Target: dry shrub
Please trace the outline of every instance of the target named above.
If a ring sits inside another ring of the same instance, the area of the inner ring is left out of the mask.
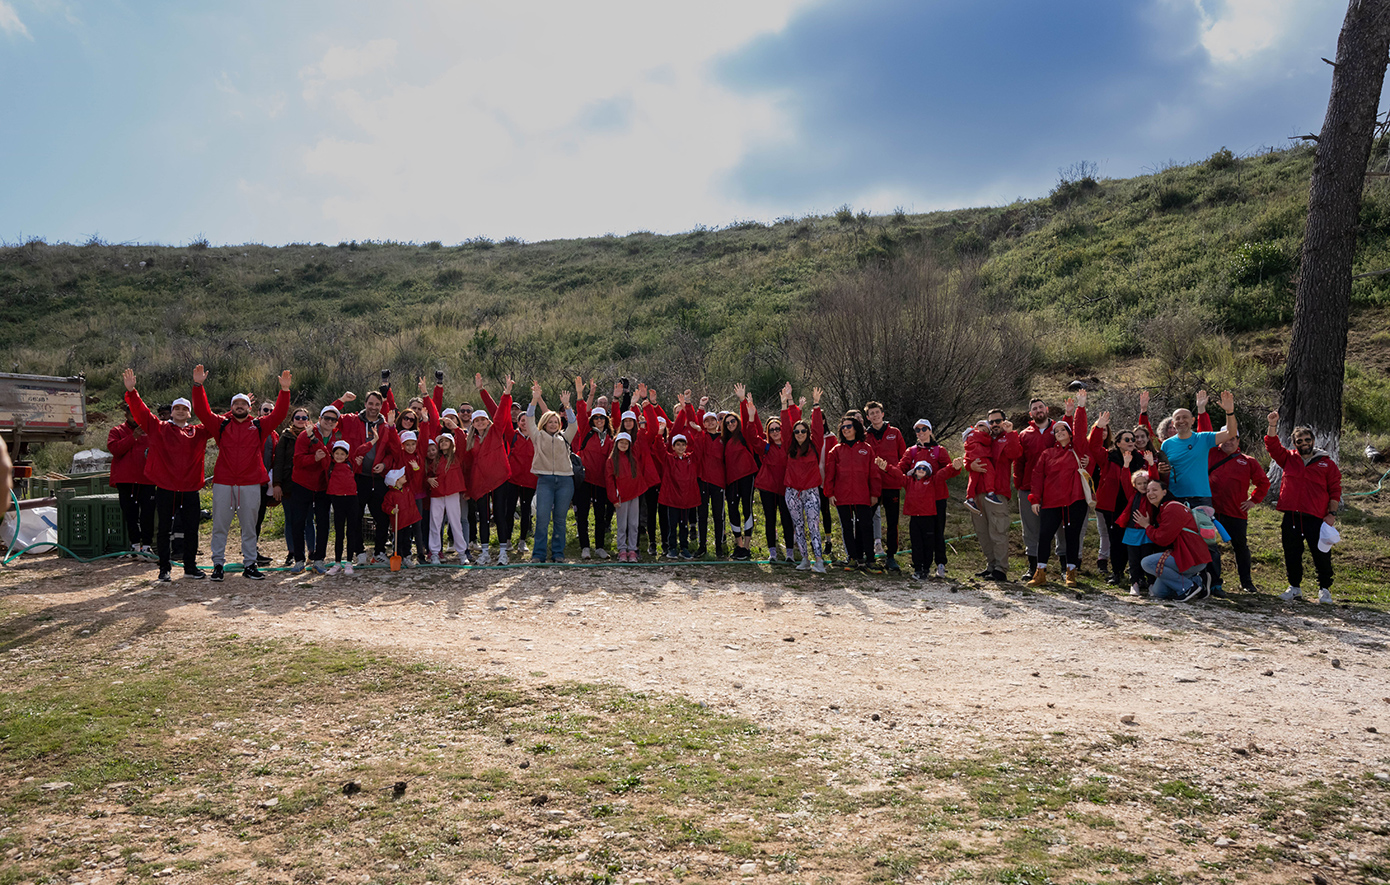
[[[918,417],[927,417],[940,435],[965,425],[988,409],[1017,401],[1027,391],[1036,362],[1035,345],[1016,315],[989,311],[981,294],[977,264],[946,267],[926,255],[914,254],[883,267],[842,275],[820,293],[815,311],[806,323],[791,332],[791,352],[810,379],[824,387],[836,408],[861,408],[868,399],[881,400],[890,419],[905,427]]]

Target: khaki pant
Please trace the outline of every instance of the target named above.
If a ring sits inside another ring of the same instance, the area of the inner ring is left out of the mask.
[[[985,557],[988,569],[1007,573],[1009,556],[1009,528],[1013,519],[1008,501],[997,503],[989,502],[984,494],[975,497],[975,502],[981,513],[972,513],[972,522],[983,553]]]

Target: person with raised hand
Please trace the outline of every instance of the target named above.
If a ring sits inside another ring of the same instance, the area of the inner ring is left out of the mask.
[[[287,551],[286,565],[293,575],[304,571],[308,555],[315,549],[315,528],[312,491],[300,490],[295,481],[295,450],[300,436],[313,431],[312,415],[306,407],[298,407],[292,410],[290,425],[276,444],[271,472],[271,495],[283,506]]]
[[[1264,444],[1271,457],[1283,470],[1276,509],[1282,513],[1281,538],[1289,587],[1280,597],[1289,602],[1302,598],[1301,585],[1304,571],[1302,548],[1306,544],[1311,554],[1319,584],[1318,603],[1333,603],[1330,589],[1334,578],[1330,549],[1323,550],[1321,544],[1324,527],[1333,527],[1342,502],[1342,475],[1339,467],[1328,453],[1317,446],[1312,428],[1306,425],[1295,426],[1292,433],[1293,448],[1284,448],[1278,437],[1279,412],[1268,413],[1268,426]]]
[[[786,508],[793,528],[794,542],[801,559],[795,568],[822,573],[826,571],[821,529],[821,486],[824,480],[821,469],[820,443],[824,435],[824,419],[820,404],[823,391],[818,387],[813,388],[813,405],[810,422],[804,419],[799,408],[793,404],[791,384],[787,382],[781,390],[781,421],[784,428],[783,445],[786,456],[784,475]]]
[[[582,377],[577,376],[575,380],[577,418],[580,429],[574,437],[573,450],[584,465],[584,480],[578,483],[574,495],[576,522],[581,548],[581,559],[597,558],[604,561],[609,558],[605,545],[613,514],[604,479],[605,466],[613,445],[613,431],[607,408],[597,404],[597,383],[592,377],[588,381],[588,399],[583,398],[584,388]],[[594,547],[590,546],[590,511],[594,518]]]
[[[1214,508],[1221,524],[1227,531],[1236,561],[1241,591],[1255,592],[1251,568],[1252,558],[1248,540],[1248,513],[1251,507],[1263,500],[1270,490],[1271,483],[1261,463],[1241,451],[1239,436],[1232,436],[1210,452],[1208,470]],[[1218,588],[1219,576],[1215,576],[1212,593],[1218,596]],[[1219,554],[1214,551],[1213,560],[1219,560]]]
[[[127,403],[123,399],[121,405],[126,418],[109,431],[107,448],[113,457],[110,473],[110,482],[117,490],[127,537],[131,544],[132,556],[153,553],[155,522],[155,508],[156,487],[145,474],[149,448],[149,436],[135,420]]]
[[[1104,446],[1105,429],[1110,426],[1111,416],[1107,410],[1099,416],[1090,438],[1092,454],[1099,464],[1095,494],[1095,509],[1103,522],[1109,539],[1109,573],[1106,584],[1124,587],[1126,566],[1136,562],[1124,540],[1126,525],[1121,518],[1128,509],[1136,492],[1132,479],[1135,472],[1151,469],[1156,462],[1152,452],[1142,452],[1137,448],[1135,431],[1123,429],[1113,435],[1109,449]],[[1135,586],[1143,580],[1142,569],[1132,569],[1130,583]]]
[[[872,510],[881,492],[881,472],[875,463],[877,455],[865,438],[863,422],[857,414],[848,413],[840,420],[838,442],[825,456],[825,488],[839,513],[847,560],[844,570],[882,573],[873,557],[872,534]]]
[[[478,535],[475,539],[480,550],[475,564],[485,566],[490,563],[490,527],[494,510],[501,496],[493,494],[510,479],[510,461],[507,449],[507,433],[500,429],[488,411],[473,410],[467,438],[469,457],[469,495],[477,512]],[[510,427],[512,376],[505,377],[501,401],[494,403],[490,396],[485,396],[485,402],[506,426]],[[511,513],[498,513],[499,565],[507,565],[513,517]],[[479,391],[486,395],[486,389],[480,386]]]
[[[1080,564],[1080,534],[1083,529],[1088,509],[1083,474],[1090,469],[1091,456],[1087,436],[1074,437],[1068,422],[1060,421],[1053,424],[1054,445],[1039,456],[1033,470],[1029,501],[1034,513],[1040,517],[1038,564],[1029,583],[1030,587],[1047,585],[1046,566],[1056,533],[1062,528],[1066,533],[1067,558],[1063,561],[1065,586],[1077,586],[1076,571]]]
[[[192,406],[194,412],[218,445],[213,481],[211,552],[213,565],[211,580],[223,580],[227,535],[234,515],[240,521],[242,577],[262,581],[265,576],[257,566],[257,544],[256,521],[264,486],[270,480],[263,460],[266,441],[288,414],[292,376],[287,369],[279,375],[280,390],[272,411],[265,417],[252,417],[250,397],[242,392],[232,396],[230,411],[220,415],[214,413],[209,403],[204,385],[209,373],[200,363],[193,370]]]
[[[426,482],[431,500],[430,511],[429,564],[439,565],[442,551],[442,531],[446,520],[452,531],[460,564],[470,565],[468,544],[469,539],[462,516],[462,499],[467,493],[466,433],[451,416],[442,418],[442,430],[431,450],[434,454],[433,459],[427,456]]]
[[[328,498],[326,464],[335,446],[342,439],[339,429],[341,417],[338,409],[330,404],[320,411],[318,421],[296,437],[294,450],[291,494],[295,496],[295,522],[291,523],[290,532],[299,533],[305,530],[304,518],[311,509],[315,531],[310,556],[316,574],[326,574],[325,562],[331,526],[329,522],[330,503]],[[302,570],[297,562],[293,571],[296,575]]]
[[[146,468],[147,474],[156,487],[156,506],[157,518],[156,547],[159,564],[159,582],[171,581],[171,540],[175,514],[179,515],[184,534],[183,557],[185,578],[205,579],[206,575],[197,566],[198,529],[201,517],[199,493],[206,481],[203,474],[207,442],[211,437],[211,428],[204,424],[192,424],[192,401],[181,397],[173,401],[170,421],[159,421],[137,393],[135,372],[128,367],[123,373],[126,401],[134,418],[149,437],[150,453]]]
[[[734,537],[733,560],[751,560],[751,539],[754,522],[752,503],[755,477],[759,467],[754,444],[744,432],[743,423],[738,412],[728,412],[720,415],[721,437],[724,459],[725,497],[727,502],[730,524]],[[737,382],[734,386],[735,400],[742,404],[746,396],[746,386]]]
[[[527,410],[527,432],[535,451],[530,470],[536,477],[536,523],[531,562],[537,564],[547,562],[563,563],[566,540],[566,518],[574,493],[574,471],[570,455],[579,428],[577,417],[570,408],[569,393],[563,391],[560,398],[564,417],[546,406],[539,382],[532,380],[531,401]],[[576,378],[576,387],[582,379]]]
[[[662,440],[658,425],[652,420],[655,416],[655,406],[649,402],[646,408],[648,415],[647,436],[651,447],[664,446],[664,470],[659,496],[659,504],[666,513],[666,536],[663,541],[667,559],[693,560],[690,544],[691,539],[696,533],[696,513],[701,500],[698,460],[686,434],[688,427],[687,398],[691,395],[688,390],[678,395],[675,409],[676,423],[668,440]]]
[[[388,562],[385,551],[390,529],[382,505],[386,489],[384,479],[387,452],[393,445],[394,432],[383,410],[385,398],[378,390],[366,394],[363,409],[356,413],[342,411],[346,405],[356,400],[356,394],[347,390],[333,405],[342,415],[340,432],[352,447],[355,481],[358,489],[356,518],[360,521],[362,508],[366,508],[373,518],[374,530],[372,560],[380,564]],[[358,564],[364,565],[369,561],[365,549],[358,559]],[[383,370],[383,383],[389,382],[389,370]]]
[[[786,563],[795,563],[794,531],[785,493],[786,487],[785,475],[787,463],[786,439],[791,433],[791,424],[784,424],[779,411],[761,424],[751,393],[746,393],[744,402],[740,406],[744,425],[755,438],[753,443],[761,465],[753,483],[761,499],[769,561],[775,563],[779,558]],[[790,405],[790,383],[781,390],[783,409]],[[777,531],[780,516],[783,545],[779,552]]]

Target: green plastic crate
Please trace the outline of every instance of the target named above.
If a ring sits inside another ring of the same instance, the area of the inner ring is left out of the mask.
[[[91,558],[105,554],[125,551],[129,549],[118,495],[78,495],[76,489],[63,489],[58,496],[58,543],[73,555],[84,558]]]
[[[29,497],[56,497],[61,491],[70,490],[80,497],[111,494],[113,491],[109,481],[109,473],[82,475],[66,479],[55,479],[35,478],[29,481]]]

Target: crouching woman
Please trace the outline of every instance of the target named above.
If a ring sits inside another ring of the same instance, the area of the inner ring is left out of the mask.
[[[1150,594],[1153,599],[1177,599],[1183,601],[1194,601],[1209,595],[1203,571],[1211,559],[1207,545],[1201,536],[1190,509],[1175,497],[1157,480],[1152,480],[1146,485],[1147,512],[1136,508],[1132,520],[1134,525],[1143,529],[1149,542],[1163,549],[1142,558],[1142,568],[1155,578]]]

